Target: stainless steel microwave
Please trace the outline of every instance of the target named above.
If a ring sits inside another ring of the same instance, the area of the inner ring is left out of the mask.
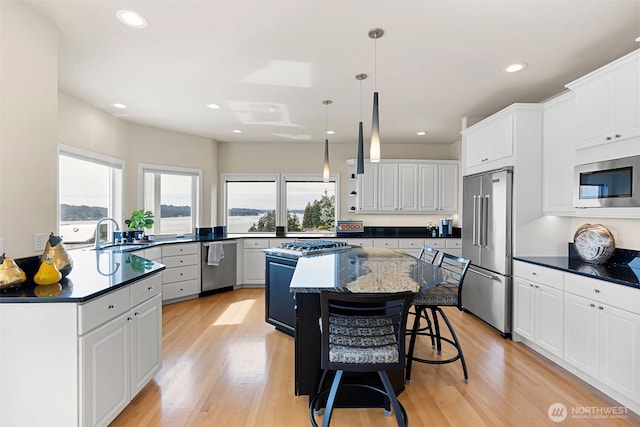
[[[595,207],[640,207],[640,155],[618,159],[603,161],[575,166],[574,171],[574,198],[575,206],[580,208]]]

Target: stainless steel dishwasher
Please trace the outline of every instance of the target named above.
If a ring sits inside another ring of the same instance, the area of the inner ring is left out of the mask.
[[[237,245],[237,240],[227,240],[223,241],[202,243],[201,258],[201,280],[202,284],[201,291],[201,295],[211,293],[222,290],[231,289],[236,285]],[[222,256],[214,257],[218,265],[209,265],[209,252],[211,245],[221,245],[221,252]]]

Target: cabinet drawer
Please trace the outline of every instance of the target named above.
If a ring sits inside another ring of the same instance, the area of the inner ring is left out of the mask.
[[[168,244],[162,246],[162,257],[168,256],[172,256],[190,254],[199,254],[199,247],[200,243],[189,243],[187,244]]]
[[[445,243],[445,247],[448,249],[462,249],[462,243],[461,239],[446,239]]]
[[[640,289],[630,287],[600,280],[569,273],[565,273],[565,291],[595,301],[635,313],[640,313]]]
[[[420,250],[424,244],[424,239],[400,239],[398,240],[399,246],[397,247],[404,249],[415,249]]]
[[[170,256],[162,258],[162,263],[168,268],[185,266],[198,265],[200,261],[199,254],[187,254],[189,255]]]
[[[131,308],[150,298],[158,294],[162,291],[162,274],[156,274],[141,280],[135,283],[130,287],[131,299]]]
[[[184,267],[178,267],[165,269],[163,272],[163,283],[165,284],[180,281],[190,280],[195,279],[199,279],[200,266],[186,266]]]
[[[245,239],[243,243],[243,247],[246,249],[265,249],[269,247],[269,239]]]
[[[162,256],[162,250],[161,246],[158,246],[154,247],[145,249],[143,253],[145,258],[152,260],[160,260]]]
[[[440,249],[444,249],[446,246],[446,240],[444,239],[426,239],[425,241],[425,245],[434,248]]]
[[[183,297],[199,294],[200,290],[200,284],[199,280],[188,280],[188,281],[172,283],[163,285],[162,297],[163,301]]]
[[[79,305],[79,327],[81,335],[92,330],[99,326],[129,310],[130,306],[130,286],[125,288],[112,292],[84,304]]]
[[[525,279],[544,284],[551,287],[561,290],[564,290],[564,272],[557,270],[525,262],[514,261],[513,265],[514,271],[514,275]]]
[[[393,239],[379,238],[374,240],[374,247],[380,247],[392,249],[396,249],[399,248],[399,243],[398,239]]]
[[[348,238],[348,244],[352,245],[369,246],[374,246],[373,239],[359,238]]]

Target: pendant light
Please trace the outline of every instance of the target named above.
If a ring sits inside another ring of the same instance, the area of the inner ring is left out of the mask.
[[[383,29],[375,28],[370,30],[368,34],[370,38],[374,39],[374,88],[373,111],[372,126],[370,150],[370,162],[380,162],[380,146],[379,123],[378,103],[377,80],[377,39],[381,38],[384,34]]]
[[[356,174],[364,174],[364,152],[363,133],[362,110],[362,80],[367,79],[367,74],[362,73],[355,76],[355,77],[360,83],[360,92],[359,103],[360,109],[358,131],[357,161]]]
[[[324,153],[324,157],[323,178],[323,182],[329,182],[330,179],[329,160],[328,137],[326,136],[328,133],[328,106],[333,102],[330,100],[325,100],[321,102],[325,105],[325,132]]]

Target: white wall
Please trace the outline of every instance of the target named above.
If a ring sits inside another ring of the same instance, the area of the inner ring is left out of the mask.
[[[0,2],[0,237],[4,238],[6,255],[15,258],[37,255],[33,250],[33,233],[48,233],[57,230],[57,140],[57,103],[58,85],[57,62],[57,34],[55,26],[43,20],[20,2]]]

